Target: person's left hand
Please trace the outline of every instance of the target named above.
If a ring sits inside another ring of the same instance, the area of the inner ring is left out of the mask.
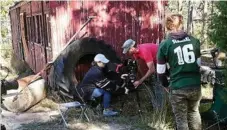
[[[136,89],[142,82],[139,81],[135,81],[133,84]]]

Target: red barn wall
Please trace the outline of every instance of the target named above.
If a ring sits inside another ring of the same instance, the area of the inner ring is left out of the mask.
[[[73,1],[65,2],[67,1],[57,2],[53,1],[50,2],[51,14],[50,20],[52,33],[51,32],[52,42],[53,56],[56,56],[67,42],[80,28],[87,20],[89,16],[96,16],[79,34],[78,38],[82,36],[95,37],[103,40],[112,45],[119,55],[123,57],[121,47],[124,41],[130,38],[134,39],[138,44],[145,43],[158,43],[162,40],[164,31],[162,26],[164,14],[164,4],[167,2],[155,1]],[[141,66],[142,71],[145,72],[147,68],[146,66]]]
[[[21,2],[10,8],[11,29],[12,31],[12,39],[13,49],[18,58],[22,60],[25,60],[34,72],[38,72],[43,68],[47,61],[50,61],[52,58],[52,53],[50,39],[50,33],[49,12],[50,8],[49,7],[49,2],[37,1],[30,1],[25,2]]]
[[[20,40],[21,35],[20,34],[20,30],[19,19],[20,13],[18,9],[16,9],[11,11],[10,12],[10,16],[11,26],[12,42],[13,43],[12,46],[16,56],[18,57],[16,58],[23,59],[23,55],[22,44]]]
[[[104,40],[114,48],[120,56],[123,56],[121,47],[124,41],[130,38],[134,39],[138,44],[145,43],[158,43],[162,40],[164,31],[163,30],[162,22],[164,15],[164,4],[167,2],[155,1],[32,1],[28,2],[23,2],[23,4],[12,7],[10,13],[12,32],[12,39],[14,51],[20,59],[24,59],[35,72],[39,72],[47,62],[52,60],[61,51],[63,47],[68,41],[81,27],[87,20],[89,16],[96,16],[79,34],[77,38],[83,37],[95,37]],[[23,54],[25,50],[21,40],[21,25],[20,14],[23,13],[25,18],[26,40],[28,48],[28,55]],[[82,67],[80,71],[85,71]]]
[[[159,43],[163,37],[162,21],[164,14],[164,7],[162,1],[101,1],[97,2],[93,1],[64,1],[60,2],[50,1],[51,15],[50,19],[51,23],[51,28],[52,32],[51,34],[52,40],[53,56],[57,55],[64,45],[70,39],[72,35],[78,31],[83,23],[85,23],[89,16],[96,16],[96,18],[89,23],[80,33],[79,37],[83,36],[87,36],[94,37],[105,40],[107,43],[112,45],[120,55],[122,51],[121,47],[123,42],[129,38],[133,39],[139,43]]]

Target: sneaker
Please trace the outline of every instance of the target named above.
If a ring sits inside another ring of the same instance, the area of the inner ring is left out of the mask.
[[[118,115],[118,112],[108,109],[104,109],[103,111],[103,115],[106,116],[114,116]]]

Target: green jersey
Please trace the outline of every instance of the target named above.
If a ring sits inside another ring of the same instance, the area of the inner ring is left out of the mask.
[[[191,36],[188,36],[181,40],[177,40],[169,38],[164,41],[160,44],[159,49],[157,56],[158,61],[164,61],[169,64],[170,70],[169,68],[170,76],[170,86],[172,89],[176,89],[193,86],[199,86],[201,81],[199,67],[197,63],[197,58],[201,57],[200,56],[200,44],[199,40]]]

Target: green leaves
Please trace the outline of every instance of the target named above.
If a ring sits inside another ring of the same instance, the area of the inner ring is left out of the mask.
[[[14,3],[14,1],[12,0],[4,0],[0,2],[0,10],[1,10],[0,14],[1,20],[7,19],[9,11],[9,7],[13,5]]]
[[[1,23],[0,21],[1,31],[1,36],[3,40],[2,40],[4,44],[7,41],[9,41],[9,37],[8,37],[10,32],[9,28],[10,30],[9,15],[9,7],[13,5],[14,3],[14,1],[12,0],[2,0],[4,1],[0,1],[0,19]]]
[[[211,23],[209,27],[210,28],[209,35],[209,36],[211,40],[214,44],[218,44],[216,45],[224,50],[223,51],[227,52],[227,2],[223,1],[216,1],[215,3],[215,7],[216,9],[213,14],[211,18]]]

